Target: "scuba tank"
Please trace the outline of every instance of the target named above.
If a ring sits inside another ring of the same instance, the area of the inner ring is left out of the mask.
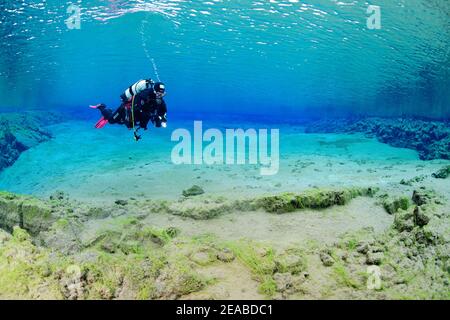
[[[150,80],[140,80],[134,84],[129,87],[121,96],[121,98],[123,102],[127,102],[131,100],[134,96],[146,90],[151,88],[154,84],[153,80],[149,79]]]

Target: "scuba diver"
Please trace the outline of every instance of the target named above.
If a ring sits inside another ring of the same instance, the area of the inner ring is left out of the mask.
[[[115,112],[108,108],[103,104],[89,107],[97,109],[102,113],[102,118],[96,123],[95,127],[99,129],[103,128],[107,123],[125,125],[130,129],[134,129],[134,137],[137,142],[142,138],[137,134],[140,129],[147,130],[148,123],[151,121],[156,127],[167,127],[167,107],[163,98],[166,94],[166,89],[164,83],[160,82],[155,82],[150,79],[148,80],[140,80],[128,88],[121,96],[122,103]]]

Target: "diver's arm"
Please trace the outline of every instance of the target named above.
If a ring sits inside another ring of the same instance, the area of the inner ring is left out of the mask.
[[[158,115],[161,119],[162,126],[165,128],[167,125],[167,106],[165,102],[166,101],[163,101],[160,107],[159,109],[158,107]]]

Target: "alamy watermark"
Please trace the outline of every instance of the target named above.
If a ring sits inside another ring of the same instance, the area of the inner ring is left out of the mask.
[[[380,267],[376,266],[369,266],[367,269],[368,278],[367,279],[367,289],[370,290],[380,290],[382,287],[381,275],[381,271]]]
[[[381,29],[381,10],[380,6],[373,5],[369,5],[367,9],[367,14],[370,15],[367,19],[367,28],[371,30],[377,30]]]
[[[71,30],[76,29],[81,29],[81,9],[78,5],[71,4],[67,9],[67,14],[71,15],[65,20],[66,27]]]
[[[172,162],[176,165],[218,165],[222,164],[233,165],[260,165],[260,174],[266,176],[278,174],[279,169],[279,129],[271,129],[269,134],[269,129],[248,129],[244,131],[243,129],[226,129],[224,134],[221,130],[212,128],[203,132],[203,121],[194,121],[193,136],[188,129],[180,128],[173,131],[171,140],[179,143],[174,146],[171,155]]]

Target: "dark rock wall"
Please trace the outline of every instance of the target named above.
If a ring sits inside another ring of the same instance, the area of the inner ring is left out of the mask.
[[[11,166],[19,157],[21,153],[38,144],[49,140],[52,136],[45,128],[48,124],[60,121],[61,119],[58,115],[51,113],[42,113],[34,112],[21,114],[13,113],[8,113],[0,114],[0,171],[7,167]]]
[[[323,120],[307,125],[305,132],[310,133],[363,133],[370,137],[376,137],[380,142],[388,144],[395,147],[408,148],[418,151],[419,155],[422,160],[444,159],[450,159],[450,124],[443,122],[438,122],[408,119],[367,118],[359,120],[341,119]]]

